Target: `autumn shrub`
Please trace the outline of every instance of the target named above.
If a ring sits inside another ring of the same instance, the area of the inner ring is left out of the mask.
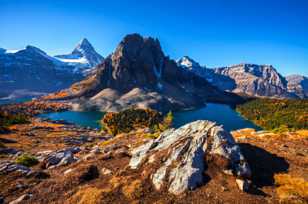
[[[241,115],[248,119],[252,121],[261,127],[267,130],[273,130],[276,132],[281,132],[289,130],[294,131],[292,130],[308,129],[308,99],[282,99],[256,99],[241,105],[238,105],[236,109]]]
[[[127,133],[135,129],[148,127],[152,129],[153,129],[161,123],[163,122],[163,117],[159,112],[149,109],[137,109],[132,108],[124,110],[118,113],[116,113],[110,112],[105,114],[102,120],[102,124],[104,127],[110,134],[115,135],[121,133]]]
[[[11,114],[3,112],[0,112],[0,132],[3,131],[7,130],[7,126],[8,127],[11,125],[17,124],[21,124],[28,123],[29,121],[28,117],[26,115],[20,114]]]
[[[24,154],[22,155],[18,157],[17,156],[16,163],[19,164],[29,167],[33,166],[39,163],[39,162],[36,157],[33,156],[28,154]]]

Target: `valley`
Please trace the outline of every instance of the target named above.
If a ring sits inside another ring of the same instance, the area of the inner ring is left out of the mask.
[[[4,95],[0,109],[0,203],[68,203],[72,204],[123,203],[308,203],[307,167],[308,163],[308,128],[305,77],[283,77],[272,65],[261,65],[245,63],[222,68],[207,68],[187,57],[175,61],[165,54],[158,39],[134,33],[125,36],[110,55],[104,58],[96,52],[87,39],[83,39],[70,54],[51,56],[36,47],[28,46],[23,50],[12,52],[3,49],[0,54],[0,74]]]

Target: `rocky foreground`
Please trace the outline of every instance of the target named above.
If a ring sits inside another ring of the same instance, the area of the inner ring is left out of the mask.
[[[251,129],[245,129],[232,132],[234,138],[220,127],[211,122],[205,121],[199,121],[188,124],[178,129],[169,129],[156,138],[151,138],[151,130],[146,128],[120,134],[114,137],[106,133],[78,127],[68,124],[62,124],[36,119],[32,119],[30,124],[13,125],[9,128],[10,132],[0,135],[0,203],[122,203],[277,203],[281,201],[299,203],[307,203],[308,150],[308,136],[307,131],[290,132],[282,134],[275,134],[268,132],[256,132]],[[25,165],[17,159],[26,153],[36,159],[31,168]],[[291,185],[294,178],[298,185]]]

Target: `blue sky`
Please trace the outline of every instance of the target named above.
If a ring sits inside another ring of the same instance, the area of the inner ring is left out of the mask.
[[[159,38],[165,53],[174,59],[187,55],[204,65],[210,67],[225,66],[244,62],[262,64],[273,64],[282,75],[299,73],[308,76],[308,0],[302,0],[186,0],[158,0],[154,1],[132,0],[112,0],[106,1],[82,0],[0,0],[0,47],[11,49],[23,48],[28,44],[36,46],[51,54],[61,54],[70,52],[80,39],[84,37],[88,38],[98,52],[105,56],[111,53],[122,38],[127,34],[136,32],[146,36],[151,36]]]

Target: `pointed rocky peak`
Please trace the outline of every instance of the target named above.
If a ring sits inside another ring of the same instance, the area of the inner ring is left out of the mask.
[[[115,51],[110,58],[112,62],[113,70],[113,76],[115,79],[120,78],[126,78],[130,80],[125,82],[134,84],[139,83],[139,85],[149,83],[156,84],[160,79],[162,75],[165,59],[165,57],[158,40],[150,37],[143,37],[138,34],[129,34],[124,37],[117,47]]]
[[[83,47],[81,46],[86,46],[91,45],[87,38],[83,38],[79,43],[80,46]]]
[[[95,50],[89,41],[85,38],[83,38],[77,45],[74,49],[72,53],[78,53],[82,52],[80,53],[89,52],[95,52]]]
[[[89,67],[87,68],[93,67],[101,63],[104,58],[99,54],[96,52],[94,48],[89,41],[85,38],[83,38],[77,45],[72,52],[72,53],[61,55],[54,56],[63,62],[69,63],[71,65],[79,65],[84,68],[85,67]]]
[[[183,56],[185,57],[180,58],[177,62],[178,65],[185,68],[193,69],[198,67],[199,68],[201,67],[200,64],[188,56]]]
[[[150,37],[143,37],[139,34],[136,33],[132,34],[126,35],[117,47],[113,55],[113,59],[117,59],[120,57],[126,58],[130,60],[135,60],[137,56],[147,58],[151,57],[156,58],[163,57],[164,55],[161,48],[160,43],[158,40]]]

